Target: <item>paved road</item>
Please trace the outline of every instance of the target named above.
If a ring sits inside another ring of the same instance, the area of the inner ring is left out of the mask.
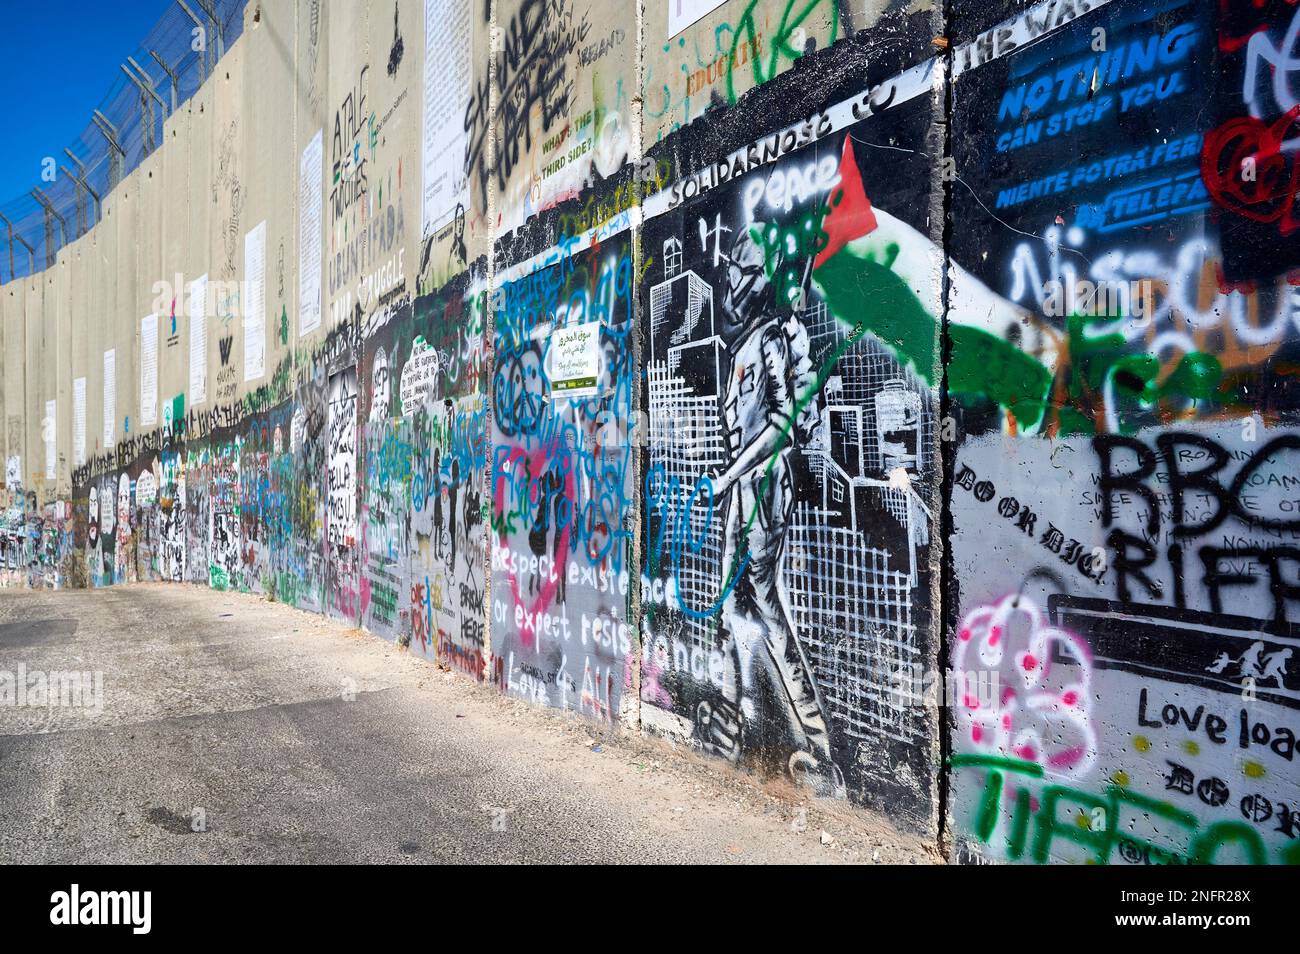
[[[93,591],[0,592],[0,670],[33,673],[102,672],[102,708],[84,697],[82,706],[0,705],[0,861],[19,862],[748,862],[929,861],[916,842],[841,807],[766,787],[636,737],[593,739],[590,723],[545,714],[445,673],[375,637],[255,597],[173,585],[142,585]]]

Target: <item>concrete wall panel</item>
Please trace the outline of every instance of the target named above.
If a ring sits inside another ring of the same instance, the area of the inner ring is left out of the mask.
[[[1243,82],[1259,49],[1295,26],[1294,12],[1267,5],[1237,12],[1199,4],[1165,4],[1157,27],[1140,4],[1113,2],[1063,10],[1032,9],[999,28],[975,11],[961,21],[973,39],[955,88],[954,170],[970,188],[955,191],[950,366],[960,432],[950,506],[953,524],[952,665],[1001,682],[1003,695],[955,712],[952,814],[958,855],[1030,862],[1294,861],[1294,824],[1275,808],[1298,798],[1292,757],[1295,705],[1295,607],[1276,585],[1290,554],[1294,390],[1285,370],[1295,347],[1295,300],[1287,276],[1297,261],[1281,208],[1261,215],[1235,139],[1248,112],[1260,129],[1289,106]],[[975,806],[995,785],[1005,793],[993,810]],[[1063,830],[1072,816],[1089,819],[1080,836]],[[1233,39],[1254,33],[1249,49]]]

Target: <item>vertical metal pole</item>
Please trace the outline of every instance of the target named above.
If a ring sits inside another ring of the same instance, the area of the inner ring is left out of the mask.
[[[208,37],[208,27],[187,4],[184,0],[176,0],[177,4],[193,22],[198,29],[202,31],[203,39],[203,47],[200,53],[199,61],[200,73],[200,84],[206,81],[208,72],[207,63]]]
[[[0,219],[6,224],[9,253],[10,278],[12,281],[16,274],[14,263],[14,250],[13,245],[14,241],[13,224],[6,216],[0,213]]]

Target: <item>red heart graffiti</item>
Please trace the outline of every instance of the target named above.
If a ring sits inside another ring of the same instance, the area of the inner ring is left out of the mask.
[[[1300,186],[1300,167],[1293,152],[1281,149],[1300,116],[1300,105],[1297,105],[1271,124],[1249,116],[1235,117],[1207,134],[1202,154],[1201,171],[1205,186],[1218,204],[1243,217],[1262,223],[1277,223],[1281,235],[1288,236],[1300,226],[1293,215],[1297,190]]]

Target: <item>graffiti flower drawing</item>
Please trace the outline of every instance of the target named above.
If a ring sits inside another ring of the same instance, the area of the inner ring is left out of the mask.
[[[953,670],[969,684],[986,672],[995,675],[997,691],[990,702],[967,690],[956,708],[960,744],[978,751],[1040,763],[1048,774],[1069,778],[1087,776],[1098,755],[1097,739],[1090,712],[1092,672],[1091,654],[1085,642],[1074,634],[1051,625],[1045,614],[1031,599],[1012,593],[995,604],[982,606],[967,614],[959,627],[952,656]]]

